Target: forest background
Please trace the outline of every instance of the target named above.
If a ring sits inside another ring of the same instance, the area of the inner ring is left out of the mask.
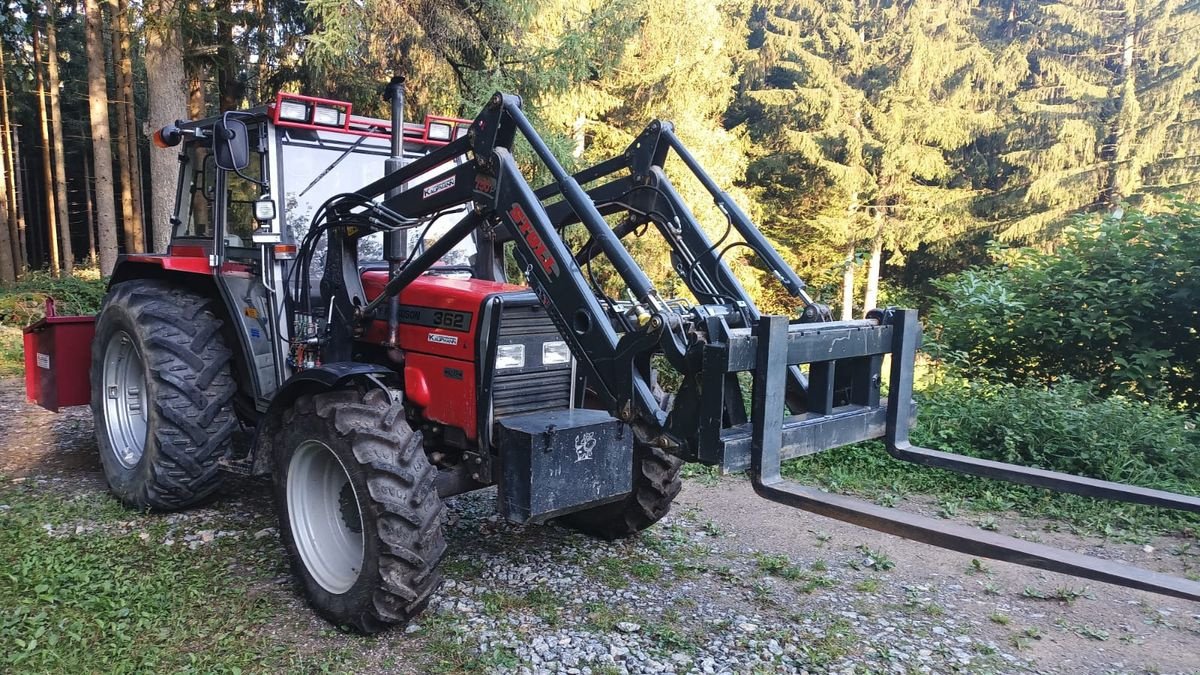
[[[87,0],[47,3],[4,0],[0,32],[3,84],[0,238],[0,281],[10,282],[24,269],[65,270],[88,261],[109,272],[118,251],[164,250],[175,186],[175,157],[149,145],[153,130],[178,118],[196,118],[271,100],[281,90],[353,101],[357,112],[383,114],[380,86],[398,71],[407,74],[410,117],[432,113],[472,117],[494,90],[517,92],[567,164],[583,165],[619,153],[652,118],[670,119],[701,161],[752,216],[820,296],[848,316],[879,304],[880,277],[897,289],[889,300],[908,300],[934,277],[994,261],[990,241],[1054,249],[1075,214],[1137,207],[1153,213],[1169,204],[1168,194],[1194,199],[1200,189],[1200,4],[1178,0],[937,0],[721,1],[405,0]],[[781,310],[791,302],[748,261],[738,266],[759,302]],[[666,293],[677,291],[665,254],[636,242],[637,255]],[[700,208],[702,221],[719,237],[725,220]],[[711,205],[698,186],[686,185],[692,204]]]

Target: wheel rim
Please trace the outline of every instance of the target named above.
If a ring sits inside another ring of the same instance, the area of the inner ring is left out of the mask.
[[[342,462],[325,443],[309,439],[299,445],[289,463],[286,489],[288,513],[295,545],[308,572],[329,593],[340,594],[350,589],[358,579],[364,557],[362,516],[357,494]]]
[[[105,426],[112,453],[120,464],[127,469],[131,469],[138,464],[144,454],[148,430],[146,380],[144,362],[132,337],[124,331],[117,331],[106,344],[103,367]]]

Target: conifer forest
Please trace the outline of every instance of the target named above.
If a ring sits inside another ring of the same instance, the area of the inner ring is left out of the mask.
[[[175,157],[152,147],[150,135],[165,123],[268,102],[281,90],[353,101],[356,112],[386,116],[379,89],[394,72],[406,73],[411,118],[429,113],[472,117],[495,90],[519,93],[545,136],[558,139],[561,158],[583,164],[618,153],[651,118],[666,118],[824,300],[848,315],[924,288],[936,277],[993,261],[993,243],[1053,250],[1079,214],[1161,210],[1200,193],[1200,3],[1186,0],[673,0],[573,2],[554,0],[310,0],[136,0],[45,2],[3,0],[0,188],[0,280],[11,282],[28,269],[68,275],[80,265],[110,271],[119,252],[161,251],[167,245],[175,186]],[[743,273],[769,306],[775,291],[748,258]],[[651,273],[668,265],[647,251],[642,262]],[[720,215],[698,214],[718,230]]]

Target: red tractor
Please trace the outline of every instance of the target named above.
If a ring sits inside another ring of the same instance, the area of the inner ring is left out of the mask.
[[[415,616],[439,585],[438,564],[445,550],[440,518],[444,497],[497,484],[501,514],[516,522],[556,521],[602,538],[623,537],[647,528],[666,514],[679,490],[681,464],[691,461],[749,473],[760,495],[832,517],[965,552],[1199,600],[1199,584],[877,506],[781,481],[781,460],[881,436],[890,454],[907,461],[1066,491],[1198,511],[1196,498],[942,453],[909,445],[913,363],[920,329],[913,310],[873,310],[862,320],[835,322],[742,211],[708,176],[664,121],[651,123],[622,154],[570,176],[531,126],[515,96],[496,94],[475,120],[428,117],[423,124],[403,123],[403,79],[388,85],[392,121],[355,116],[349,103],[280,93],[273,104],[167,127],[156,135],[159,144],[178,148],[180,167],[172,243],[167,254],[122,256],[95,324],[88,393],[86,368],[65,369],[44,350],[59,323],[48,322],[30,330],[30,398],[54,405],[91,402],[105,476],[114,495],[135,509],[185,509],[214,493],[226,472],[272,476],[282,537],[298,579],[315,610],[335,623],[370,633]],[[796,318],[763,315],[724,262],[729,251],[744,248],[798,301]],[[688,299],[664,298],[630,255],[625,240],[661,235]],[[708,190],[729,224],[712,242],[663,170],[671,155]],[[553,180],[534,190],[512,155],[515,139],[523,138]],[[656,366],[675,370],[678,386],[668,394],[657,383]],[[891,356],[886,398],[881,395],[884,356]],[[252,443],[233,442],[240,429],[252,433]]]

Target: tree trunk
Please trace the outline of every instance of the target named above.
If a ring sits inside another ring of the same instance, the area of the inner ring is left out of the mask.
[[[49,266],[52,277],[60,277],[60,267],[54,193],[56,188],[50,148],[49,124],[46,100],[47,93],[41,65],[40,26],[34,25],[32,32],[32,45],[34,61],[35,83],[42,149],[43,182],[45,190],[46,206],[46,216],[45,220],[49,246]]]
[[[11,245],[9,228],[10,194],[8,187],[7,173],[8,159],[6,154],[0,160],[0,193],[3,197],[0,201],[0,281],[7,284],[14,282],[16,278],[16,272],[13,262],[13,250]],[[0,143],[0,152],[3,152],[5,144]],[[0,72],[0,78],[4,74]]]
[[[8,176],[8,188],[4,194],[8,215],[7,219],[0,224],[6,231],[11,247],[9,253],[15,273],[20,274],[24,264],[24,258],[20,246],[20,222],[21,218],[20,197],[16,172],[16,151],[13,139],[16,132],[10,120],[5,71],[4,50],[0,44],[0,157]]]
[[[128,26],[128,0],[116,0],[110,4],[112,20],[112,38],[111,45],[117,97],[117,151],[121,180],[121,192],[123,225],[127,252],[144,253],[145,247],[140,203],[140,177],[137,164],[137,139],[134,130],[136,119],[133,106],[132,67]]]
[[[179,24],[180,0],[152,0],[146,4],[147,15],[158,17],[154,23],[147,23],[145,57],[149,108],[148,115],[148,134],[179,119],[189,118],[187,106],[189,95]],[[154,252],[165,252],[170,241],[172,232],[171,220],[174,216],[175,192],[179,165],[176,152],[164,149],[151,148],[150,163],[152,207],[149,221],[152,231]]]
[[[125,76],[121,68],[123,58],[121,46],[122,40],[119,35],[120,26],[118,2],[109,2],[112,38],[110,44],[115,84],[117,121],[116,126],[116,150],[117,166],[120,188],[120,206],[122,233],[126,252],[139,252],[141,238],[134,210],[132,185],[133,179],[129,149],[128,131],[129,123],[127,114],[128,110],[123,99],[124,81]]]
[[[20,137],[15,128],[11,136],[15,169],[15,204],[17,208],[17,241],[19,264],[18,274],[24,274],[29,266],[26,225],[26,216],[28,212],[28,201],[23,201],[22,197],[26,194],[25,171],[25,162],[20,150]]]
[[[234,46],[231,0],[216,0],[218,58],[215,68],[217,80],[219,100],[219,108],[221,112],[237,109],[243,96],[243,88],[237,77],[239,55]]]
[[[102,33],[102,16],[98,0],[85,0],[86,22],[86,48],[88,63],[88,80],[89,112],[93,150],[100,267],[102,275],[110,275],[114,269],[118,250],[111,153],[107,99],[107,88]]]
[[[847,321],[853,319],[854,281],[854,271],[855,247],[850,245],[847,251],[847,255],[844,267],[842,290],[842,297],[841,320]]]
[[[1136,40],[1136,17],[1133,9],[1127,9],[1124,18],[1124,26],[1122,34],[1122,56],[1110,95],[1117,103],[1114,116],[1110,124],[1111,129],[1107,157],[1110,163],[1106,188],[1105,202],[1110,209],[1119,209],[1123,200],[1139,188],[1140,168],[1131,165],[1139,120],[1135,119],[1138,108],[1136,93],[1136,74],[1134,66],[1134,52]]]
[[[257,61],[256,66],[256,98],[258,102],[264,102],[275,97],[266,89],[270,66],[267,57],[272,41],[271,29],[274,25],[273,15],[266,0],[255,0],[255,11],[258,22],[256,40]]]
[[[60,83],[57,52],[55,4],[51,3],[48,7],[49,15],[46,23],[48,56],[47,67],[49,79],[50,103],[50,110],[53,132],[53,152],[56,169],[54,189],[56,195],[58,228],[63,268],[64,272],[69,275],[73,274],[74,256],[71,239],[69,209],[66,176],[66,166],[64,154],[62,116],[59,93]]]
[[[204,88],[204,83],[200,72],[192,72],[188,78],[188,113],[187,117],[190,119],[200,119],[204,117],[207,109]]]
[[[863,310],[867,312],[877,307],[883,240],[884,215],[877,209],[875,215],[876,229],[872,242],[872,246],[868,264]]]
[[[90,266],[95,267],[97,263],[97,255],[95,229],[94,204],[92,196],[93,192],[90,164],[85,152],[83,167],[84,176],[85,216],[88,238],[88,261]]]

